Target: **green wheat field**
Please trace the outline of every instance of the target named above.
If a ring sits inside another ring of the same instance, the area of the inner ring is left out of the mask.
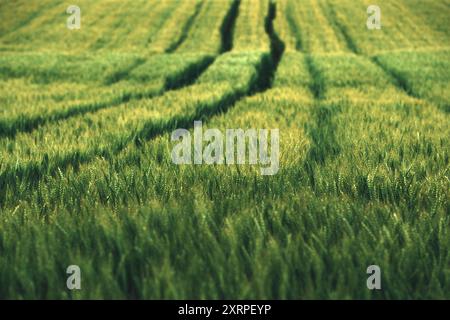
[[[450,0],[380,0],[382,29],[370,31],[366,25],[370,0],[39,0],[0,0],[0,299],[450,299],[450,115]],[[278,174],[264,177],[254,165],[175,165],[171,158],[171,133],[178,128],[192,129],[194,121],[201,120],[205,128],[280,129],[280,168]],[[68,265],[78,265],[81,270],[81,290],[69,290],[66,285]],[[369,290],[366,284],[370,264],[380,266],[382,290]],[[81,29],[71,30],[66,26],[70,4],[81,8]]]

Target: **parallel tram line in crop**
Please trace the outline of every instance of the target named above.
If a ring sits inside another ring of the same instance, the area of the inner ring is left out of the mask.
[[[446,59],[442,56],[448,49],[447,42],[443,30],[434,24],[426,23],[423,14],[416,14],[403,3],[388,1],[383,6],[383,28],[375,32],[367,32],[365,38],[358,30],[364,23],[364,15],[354,20],[348,19],[348,15],[343,14],[346,10],[356,17],[356,12],[363,12],[365,6],[354,7],[354,3],[348,2],[339,3],[333,2],[325,2],[322,8],[331,24],[337,33],[342,34],[351,52],[360,57],[364,57],[369,62],[384,72],[394,86],[412,98],[418,100],[427,101],[437,106],[444,112],[448,112],[448,98],[444,77],[442,70],[446,68]],[[429,10],[437,15],[438,6],[433,2],[431,7],[424,3],[424,12]],[[399,53],[411,62],[396,64],[390,60],[398,58]],[[422,58],[428,53],[435,61],[434,65],[428,60]],[[411,64],[416,64],[416,68],[423,70],[422,74],[417,73]],[[366,5],[371,4],[365,0]],[[437,78],[442,79],[436,83]],[[437,86],[441,86],[440,92]]]
[[[333,78],[329,73],[331,68],[338,63],[338,59],[349,59],[357,62],[356,58],[361,59],[360,63],[362,63],[367,70],[368,75],[360,75],[361,80],[373,78],[373,83],[364,84],[365,86],[370,85],[388,85],[388,80],[391,75],[362,55],[343,26],[331,17],[336,17],[336,13],[331,10],[327,12],[326,8],[322,7],[325,11],[327,17],[337,33],[341,35],[345,41],[347,46],[353,53],[355,57],[350,54],[341,54],[341,58],[338,56],[311,53],[306,50],[305,59],[306,68],[311,76],[311,83],[309,87],[316,99],[317,106],[313,109],[312,118],[316,120],[308,125],[307,131],[311,138],[312,145],[309,151],[303,167],[309,178],[309,182],[312,188],[320,191],[322,183],[331,183],[328,181],[317,181],[321,171],[332,166],[331,163],[339,162],[341,158],[346,157],[346,154],[340,155],[342,150],[348,151],[348,147],[344,147],[346,141],[339,138],[341,128],[336,125],[339,118],[348,117],[349,111],[349,104],[352,100],[347,101],[340,99],[336,99],[336,93],[340,92],[333,87],[339,86],[339,84],[328,81]],[[350,88],[356,85],[351,78],[352,75],[349,70],[348,80],[345,76],[342,80],[342,85]],[[405,103],[413,105],[421,102],[417,100]],[[359,186],[361,194],[365,193],[364,185]],[[296,50],[300,49],[298,39],[295,44]],[[302,33],[297,31],[291,28],[291,34]],[[369,100],[364,101],[360,103],[367,104]],[[404,90],[404,85],[399,87]],[[337,60],[333,65],[333,59]],[[327,66],[327,60],[331,61]],[[382,77],[378,81],[376,77]],[[410,90],[405,89],[406,93]],[[340,101],[339,105],[336,101]],[[393,83],[397,84],[395,80]]]
[[[54,7],[38,14],[32,22],[17,32],[10,33],[0,38],[0,42],[9,46],[13,44],[20,50],[26,49],[36,51],[53,51],[64,52],[72,54],[95,50],[116,50],[132,52],[142,51],[146,46],[148,38],[158,32],[165,20],[169,18],[177,5],[178,0],[160,1],[145,1],[137,0],[130,3],[114,0],[106,0],[99,2],[80,0],[76,3],[81,8],[82,18],[81,30],[69,33],[65,25],[68,16],[65,11],[67,7],[59,1],[53,2]],[[130,15],[137,17],[135,19],[127,20]],[[12,9],[8,8],[7,13],[11,14]],[[24,10],[20,5],[16,10]],[[120,47],[115,46],[120,42]]]
[[[111,42],[107,45],[109,49],[118,50],[135,51],[142,53],[147,46],[150,40],[158,35],[164,27],[167,22],[173,19],[173,15],[177,12],[175,10],[176,0],[169,0],[171,1],[144,2],[139,4],[136,8],[134,13],[128,13],[128,16],[138,17],[130,24],[128,19],[128,27],[122,27],[124,32],[121,31],[121,38]],[[114,43],[119,43],[121,47],[115,47]]]
[[[158,79],[152,79],[151,83],[138,84],[123,80],[129,76],[133,77],[132,71],[137,71],[137,65],[144,66],[145,61],[138,61],[126,71],[122,71],[117,74],[113,74],[111,78],[106,80],[109,82],[105,88],[112,85],[111,90],[107,90],[100,86],[100,99],[96,98],[84,99],[87,101],[65,101],[45,106],[47,109],[45,113],[42,113],[32,105],[28,107],[26,106],[18,114],[12,113],[11,115],[3,114],[0,118],[0,136],[8,136],[12,137],[21,132],[30,132],[45,124],[71,118],[71,117],[88,113],[92,113],[107,108],[111,108],[129,101],[147,99],[163,94],[165,91],[176,90],[192,83],[212,62],[213,58],[206,55],[202,57],[187,58],[186,61],[179,64],[178,70],[166,72],[162,69],[168,69],[163,66],[159,66],[162,72]],[[177,62],[173,56],[156,56],[146,61],[149,63],[154,63],[154,59],[165,60],[169,63]],[[131,88],[127,88],[127,84],[134,86]],[[105,96],[101,93],[105,90]]]
[[[60,142],[61,146],[66,144],[66,140],[72,136],[71,131],[75,134],[83,136],[78,145],[74,145],[71,149],[60,154],[49,156],[59,145],[58,141],[48,149],[32,151],[34,147],[29,150],[17,150],[17,155],[25,156],[24,161],[20,166],[9,166],[6,161],[1,177],[4,183],[13,185],[14,178],[19,176],[26,181],[39,180],[42,175],[52,172],[58,168],[63,169],[69,166],[77,166],[81,163],[89,161],[97,155],[109,156],[120,152],[129,142],[134,141],[139,145],[140,141],[149,139],[180,126],[190,126],[195,119],[208,118],[219,112],[224,112],[236,102],[256,89],[260,92],[266,89],[260,83],[266,72],[265,67],[275,68],[280,58],[274,51],[271,58],[266,58],[264,53],[255,53],[251,55],[245,53],[231,52],[220,57],[198,80],[196,85],[161,97],[154,101],[150,100],[154,106],[147,110],[137,106],[136,110],[130,109],[126,114],[116,107],[112,108],[100,113],[76,118],[72,118],[70,122],[62,124],[68,128],[74,128],[67,131],[68,137],[64,137]],[[162,108],[166,102],[175,101],[186,92],[192,97],[201,96],[200,92],[205,90],[210,91],[217,91],[218,96],[209,98],[203,102],[194,102],[194,109],[190,111],[189,100],[184,101],[178,112],[173,105],[168,116],[162,117],[155,113],[150,122],[143,114],[150,112],[149,116],[157,110]],[[56,138],[57,123],[35,131],[33,135],[47,141]],[[237,62],[248,64],[237,68],[229,83],[221,81],[216,77],[226,75],[222,72],[227,69],[227,61],[231,62],[234,68]],[[108,117],[113,120],[118,117],[123,118],[124,124],[108,133],[100,129],[109,122]],[[33,145],[27,135],[21,135],[20,139],[16,136],[15,143],[16,147]],[[268,11],[267,30],[273,30],[272,21],[275,17],[271,13],[276,8],[272,7]],[[243,82],[239,74],[242,70],[247,80]],[[35,153],[30,160],[26,160],[28,152]],[[88,133],[84,127],[94,125],[99,129],[90,128]],[[266,59],[272,60],[271,65],[264,64]],[[11,143],[6,140],[1,144],[5,146]],[[216,89],[208,89],[209,85],[216,86]],[[95,149],[90,141],[95,141]],[[83,124],[78,130],[78,123]],[[264,19],[260,23],[264,27]],[[270,39],[274,40],[273,32]],[[132,110],[134,115],[128,114]],[[218,85],[213,84],[219,80]],[[237,78],[241,83],[236,83]],[[226,88],[231,84],[231,88]]]
[[[196,5],[195,6],[195,10],[194,12],[185,23],[183,26],[181,35],[180,36],[177,40],[177,41],[173,43],[165,50],[167,53],[171,53],[175,51],[186,39],[190,30],[194,24],[195,20],[199,14],[201,9],[204,4],[204,1],[198,1]]]
[[[382,117],[397,116],[403,107],[412,109],[423,108],[423,113],[429,114],[424,118],[432,118],[429,113],[434,111],[434,107],[426,104],[417,98],[407,86],[405,81],[391,80],[391,72],[385,70],[362,54],[339,21],[334,21],[332,17],[339,17],[332,11],[326,14],[337,32],[342,33],[348,48],[354,53],[337,55],[311,54],[307,55],[306,61],[307,67],[312,78],[311,90],[319,101],[314,113],[316,122],[308,125],[308,132],[313,143],[303,167],[308,174],[311,186],[317,190],[321,190],[324,185],[328,186],[327,192],[333,192],[335,187],[347,179],[356,179],[353,192],[345,191],[351,194],[355,192],[360,196],[393,201],[402,201],[400,195],[404,190],[399,186],[393,184],[381,191],[374,191],[370,176],[366,185],[367,173],[358,172],[357,178],[345,177],[339,174],[336,182],[328,181],[326,173],[321,177],[321,171],[332,170],[328,173],[339,171],[338,166],[347,157],[353,157],[348,144],[350,140],[342,139],[342,128],[338,119],[351,119],[350,110],[358,105],[364,108],[366,116],[381,121]],[[371,101],[371,95],[378,97],[382,92],[393,97],[387,103],[380,98],[377,108],[383,110],[378,113],[370,109],[366,110],[372,104],[377,104]],[[439,180],[442,173],[437,170],[430,174],[433,186],[440,190],[440,198],[443,194],[444,186]],[[429,140],[439,129],[432,132],[426,125],[421,125],[419,129]],[[353,91],[355,93],[361,88],[359,95],[364,96],[364,100],[356,99],[344,93]],[[418,121],[420,113],[405,117],[410,121]],[[345,65],[338,68],[339,64],[347,63],[353,60],[354,70]],[[442,149],[442,142],[434,141],[436,149]],[[435,121],[442,128],[443,123],[437,117]],[[326,96],[319,88],[326,87]],[[408,126],[405,130],[414,130],[412,126]],[[388,176],[395,175],[395,172],[389,172]],[[338,70],[343,71],[339,74],[335,74]],[[420,166],[418,161],[413,165]],[[377,85],[379,90],[373,90]],[[399,143],[404,148],[401,139]],[[400,110],[393,112],[396,107]],[[357,123],[365,122],[360,119]],[[365,83],[367,79],[372,80]]]
[[[192,115],[169,117],[166,123],[161,122],[162,128],[155,131],[155,126],[144,125],[140,130],[134,134],[134,140],[138,147],[144,141],[180,126],[188,127],[192,125],[192,121],[201,118],[206,119],[218,113],[224,112],[234,104],[247,95],[253,93],[252,87],[256,89],[260,81],[258,78],[265,77],[266,70],[263,67],[264,55],[254,54],[253,57],[247,53],[232,52],[222,56],[198,80],[200,92],[196,90],[195,86],[191,89],[198,94],[209,87],[201,87],[217,81],[214,68],[218,69],[217,75],[221,75],[223,71],[227,70],[226,64],[222,68],[220,63],[226,63],[227,60],[231,61],[234,69],[238,61],[242,60],[242,63],[247,64],[252,61],[258,69],[256,74],[249,77],[252,81],[238,86],[227,94],[217,102],[210,109],[202,107],[192,113]],[[35,178],[40,176],[40,172],[50,172],[57,168],[64,169],[68,165],[73,165],[75,161],[80,164],[86,161],[82,159],[91,159],[89,153],[85,154],[78,152],[60,159],[55,163],[55,157],[48,157],[46,164],[47,168],[39,169],[39,165],[44,165],[44,163],[38,164],[31,164],[27,167],[17,168],[13,171],[15,176],[19,175],[27,181],[26,177],[30,174]],[[273,26],[273,20],[275,16],[276,7],[272,4],[268,10],[266,19],[261,19],[260,26],[266,29],[269,34],[267,35],[272,42],[272,63],[268,66],[271,68],[276,68],[281,57],[282,51],[280,52],[279,44]],[[113,145],[108,143],[108,147],[101,154],[108,159],[108,154],[116,154],[127,145],[129,140],[126,139],[121,142]],[[4,192],[10,188],[14,188],[13,180],[9,179],[7,171],[4,170],[1,181],[10,181],[9,185],[7,189],[3,188]],[[235,70],[237,78],[230,81],[235,85],[236,80],[243,76],[238,74],[248,66],[243,65]],[[267,83],[266,87],[262,87],[257,91],[259,96],[261,92],[270,88],[272,83]],[[2,198],[6,196],[6,193],[2,193]],[[175,99],[177,93],[175,92],[173,96]],[[275,71],[269,73],[273,76]],[[74,120],[74,125],[79,120]],[[165,97],[161,97],[162,102]],[[216,86],[216,90],[220,88]],[[13,189],[9,189],[8,193]]]
[[[138,5],[136,1],[131,7],[129,3],[124,2],[118,5],[118,13],[113,13],[114,19],[109,19],[108,20],[109,16],[104,17],[108,22],[106,26],[105,26],[108,32],[102,33],[91,45],[88,49],[93,51],[105,49],[109,49],[108,45],[115,42],[113,37],[115,37],[123,31],[126,27],[124,24],[127,18],[128,14],[133,14],[133,10],[140,10],[140,5]]]
[[[224,33],[223,25],[227,20],[228,14],[233,12],[235,0],[226,0],[214,1],[208,0],[205,4],[201,6],[200,10],[184,41],[180,45],[175,52],[179,53],[190,52],[202,52],[210,54],[219,54],[222,48],[222,44],[220,41]]]
[[[235,33],[235,25],[239,14],[240,2],[242,0],[232,0],[231,6],[223,20],[223,21],[220,27],[221,43],[220,53],[224,53],[232,50],[233,46],[233,37]]]
[[[81,103],[70,104],[62,109],[49,114],[47,111],[45,115],[37,115],[33,117],[26,116],[24,117],[20,116],[16,121],[12,119],[5,119],[6,123],[1,125],[0,135],[5,135],[14,136],[17,132],[24,131],[30,131],[47,122],[60,120],[88,112],[94,112],[106,108],[112,107],[128,101],[132,99],[137,99],[148,98],[161,93],[166,90],[171,90],[180,88],[193,82],[191,79],[197,76],[211,63],[210,56],[205,56],[204,62],[194,64],[185,70],[186,76],[179,73],[173,77],[169,75],[162,87],[156,91],[150,86],[149,90],[141,91],[137,90],[133,90],[129,92],[121,92],[110,99],[105,99],[100,101]],[[116,83],[122,80],[126,80],[135,71],[138,66],[144,64],[146,60],[140,59],[126,68],[113,73],[106,81],[106,85]],[[207,12],[202,15],[210,15],[212,10],[218,10],[226,8],[224,5],[228,5],[232,3],[228,1],[217,2],[213,1],[208,1],[209,8]],[[235,10],[237,1],[229,8],[232,17],[224,16],[223,26],[230,22],[228,20],[234,21],[236,14]],[[171,6],[176,5],[179,1],[170,1],[155,11],[165,10],[170,12]],[[197,26],[197,29],[201,29],[205,32],[207,25],[200,21],[201,26]],[[219,30],[224,34],[232,33],[227,28]],[[221,39],[214,39],[207,42],[212,44],[217,43]],[[179,45],[183,44],[186,36],[181,36]],[[203,7],[199,2],[198,11]],[[187,4],[193,4],[189,1],[186,1]],[[177,20],[174,16],[171,20]],[[181,9],[188,9],[182,6]],[[231,23],[230,28],[234,27]]]
[[[185,121],[182,115],[177,117],[172,111],[171,116],[160,119],[156,118],[150,122],[146,123],[142,121],[143,116],[138,116],[135,109],[133,117],[132,115],[130,124],[124,122],[124,133],[116,132],[111,135],[106,135],[105,131],[97,131],[102,134],[103,142],[99,141],[100,135],[97,137],[93,129],[89,129],[89,136],[87,130],[83,135],[85,136],[79,142],[82,147],[84,142],[86,146],[90,145],[90,141],[96,141],[97,147],[83,150],[84,146],[80,149],[76,146],[70,151],[60,154],[50,159],[44,150],[39,151],[38,143],[34,152],[37,152],[36,156],[35,160],[27,160],[15,168],[6,166],[1,174],[3,183],[11,182],[20,175],[23,178],[38,179],[46,172],[50,172],[58,168],[64,168],[70,165],[76,165],[83,162],[88,161],[98,154],[114,154],[118,152],[129,143],[133,139],[137,141],[141,138],[149,139],[162,132],[173,129],[176,125]],[[69,126],[73,132],[73,138],[89,128],[85,125],[91,126],[91,124],[100,125],[99,130],[103,126],[102,122],[108,122],[109,115],[114,119],[122,114],[126,118],[131,116],[123,114],[126,109],[122,111],[116,107],[110,107],[106,112],[95,113],[90,116],[71,118],[69,123],[63,122],[61,123]],[[226,86],[221,89],[224,94],[219,100],[215,100],[216,107],[211,109],[223,110],[224,103],[228,105],[243,95],[248,90],[243,87],[237,87],[228,94]],[[191,88],[187,87],[185,91],[194,90],[195,94],[191,93],[189,94],[194,97],[196,95],[201,96],[197,88],[204,90],[210,81],[214,79],[214,75],[209,81],[207,74],[214,74],[214,71],[209,71],[199,79],[199,85]],[[200,101],[199,109],[191,114],[184,114],[190,122],[197,117],[208,115],[209,103],[207,99],[204,106]],[[52,131],[58,126],[58,122],[43,127],[32,133],[35,136],[49,135],[49,139],[53,135]],[[17,136],[14,142],[19,149],[29,144],[33,145],[32,141],[26,142],[30,137],[22,134],[20,140]],[[23,151],[23,155],[27,158],[26,154],[33,151],[34,146],[28,151],[26,146]],[[66,144],[67,137],[61,137],[61,146]],[[183,104],[182,109],[188,107],[189,101],[187,101]],[[3,142],[11,146],[12,140],[10,143],[6,137]],[[56,145],[48,147],[48,151],[55,150]],[[218,64],[219,75],[223,73],[220,69],[222,65]],[[253,87],[252,82],[244,85],[247,86]],[[213,94],[211,99],[218,99]],[[77,127],[78,123],[82,124],[78,130]],[[40,158],[37,154],[41,154],[44,158]],[[140,109],[143,114],[145,114],[144,109]],[[230,23],[230,27],[233,27],[234,23]],[[239,55],[235,55],[237,59],[240,59]],[[229,58],[235,59],[232,54]],[[164,101],[164,96],[159,100]],[[154,112],[149,109],[147,112]],[[111,142],[106,141],[112,138]],[[214,64],[211,69],[214,70]],[[168,98],[170,102],[170,93]],[[68,124],[72,121],[72,125]],[[18,151],[19,155],[22,151]],[[181,95],[182,93],[175,93]]]
[[[240,0],[239,13],[234,32],[233,47],[233,51],[242,51],[246,52],[257,51],[269,51],[270,49],[268,34],[263,22],[269,11],[269,1],[267,0],[258,1],[246,0]]]
[[[289,29],[291,34],[293,35],[293,37],[295,45],[292,45],[292,49],[294,49],[300,51],[304,50],[304,45],[302,40],[303,38],[300,31],[296,24],[294,13],[295,8],[292,8],[292,2],[288,1],[279,1],[287,4],[285,7],[285,11],[281,11],[285,15],[288,26],[289,27],[285,29]],[[288,34],[286,34],[286,37],[288,37]]]
[[[148,38],[160,32],[166,21],[172,18],[176,8],[179,4],[177,0],[169,0],[154,4],[153,2],[144,2],[136,1],[132,3],[124,3],[125,6],[121,12],[117,14],[107,27],[108,32],[103,33],[92,46],[92,50],[114,50],[118,49],[135,50],[141,49],[145,47]],[[129,16],[136,17],[131,25],[129,22]],[[150,12],[149,15],[142,14],[142,12]],[[121,44],[121,48],[117,48],[117,44]]]
[[[348,48],[355,54],[361,56],[365,56],[362,51],[357,45],[350,35],[345,26],[339,19],[339,14],[335,10],[332,4],[328,0],[326,4],[327,5],[322,8],[330,21],[331,25],[335,26],[337,32],[341,33],[346,42]],[[408,95],[414,98],[419,99],[420,97],[411,90],[406,81],[402,76],[396,73],[389,69],[378,60],[376,56],[371,56],[373,57],[368,57],[368,62],[374,64],[382,70],[388,77],[392,79],[392,83],[398,88],[404,92]],[[416,23],[411,23],[413,29],[416,28]],[[406,11],[402,16],[407,17]],[[403,8],[405,7],[398,4]]]

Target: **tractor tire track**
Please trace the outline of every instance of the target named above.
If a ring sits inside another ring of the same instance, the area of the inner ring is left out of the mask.
[[[151,92],[125,93],[104,101],[81,103],[64,110],[58,112],[56,111],[47,116],[20,117],[15,120],[7,119],[0,119],[0,137],[14,137],[19,133],[24,132],[29,133],[41,126],[46,124],[68,119],[72,117],[95,112],[122,104],[134,100],[140,100],[154,98],[167,92],[177,90],[190,85],[213,63],[214,59],[210,56],[206,56],[198,63],[192,64],[180,72],[180,73],[166,79],[165,84],[161,91],[157,92],[150,90]],[[140,60],[128,70],[114,74],[111,78],[106,80],[106,84],[110,85],[126,79],[130,72],[146,61]]]
[[[104,80],[104,84],[109,85],[111,85],[119,82],[125,79],[129,76],[131,72],[146,62],[146,61],[147,60],[139,58],[141,59],[136,59],[136,61],[127,68],[125,69],[119,70],[115,72],[110,75]]]
[[[43,125],[67,119],[84,114],[98,111],[125,103],[134,100],[138,100],[154,98],[172,90],[177,90],[190,85],[194,83],[207,68],[214,62],[215,59],[207,55],[201,63],[190,66],[180,74],[167,79],[164,88],[161,92],[152,92],[126,93],[108,100],[92,103],[82,103],[60,112],[55,112],[50,115],[25,118],[21,117],[16,120],[6,119],[0,119],[0,137],[14,137],[21,132],[31,132]],[[234,26],[238,15],[240,0],[234,0],[222,24],[221,31],[221,54],[228,52],[232,49],[232,42]],[[140,60],[128,70],[123,70],[116,73],[106,80],[106,84],[113,84],[126,79],[130,72],[146,61]],[[190,22],[186,27],[191,28],[204,3],[203,1],[198,4],[195,13]],[[184,29],[186,34],[177,45],[178,48],[186,39],[189,30]],[[168,19],[171,14],[170,12],[164,21]]]
[[[375,56],[367,57],[369,56],[364,55],[352,38],[346,27],[338,18],[335,10],[332,4],[331,5],[328,0],[326,3],[326,8],[322,8],[328,20],[335,30],[335,32],[339,32],[343,37],[346,43],[348,49],[353,53],[357,55],[369,59],[367,60],[383,71],[391,81],[393,85],[405,93],[411,98],[420,99],[420,97],[414,93],[411,87],[403,76],[390,69],[385,65]]]
[[[323,73],[317,66],[314,61],[314,54],[305,49],[301,33],[293,14],[295,7],[292,7],[292,2],[289,2],[285,14],[291,34],[296,38],[296,50],[305,54],[304,62],[308,73],[311,79],[309,90],[313,94],[314,102],[314,106],[311,112],[312,121],[305,126],[305,131],[311,139],[311,146],[303,163],[303,168],[310,185],[314,190],[315,184],[315,176],[316,168],[323,166],[328,159],[337,157],[341,151],[341,147],[336,135],[337,127],[335,123],[334,118],[342,111],[340,107],[335,105],[329,105],[323,102],[326,91],[326,83]]]
[[[154,35],[158,33],[167,21],[171,19],[171,18],[175,12],[174,8],[175,7],[171,6],[162,14],[163,19],[160,20],[154,30],[153,29],[146,41],[146,45],[147,47],[152,43],[154,39],[153,40]],[[172,5],[175,5],[175,1],[174,4]]]
[[[295,21],[295,17],[293,15],[295,8],[292,8],[292,2],[288,1],[286,8],[286,12],[284,12],[291,34],[295,36],[296,42],[295,47],[297,51],[304,51],[304,45],[302,36],[297,25]]]
[[[171,118],[164,126],[165,130],[156,130],[150,126],[146,128],[136,135],[135,141],[138,146],[145,142],[178,127],[191,128],[194,120],[202,119],[207,120],[216,115],[225,113],[245,98],[254,96],[264,92],[272,88],[273,79],[284,52],[285,45],[276,32],[274,28],[273,22],[276,17],[276,4],[270,0],[269,9],[265,21],[265,30],[270,40],[271,48],[271,53],[263,57],[258,67],[257,76],[249,86],[248,92],[237,91],[231,94],[225,95],[214,107],[197,109],[193,115],[187,118],[180,117]],[[235,0],[224,22],[222,29],[222,52],[228,52],[232,50],[232,42],[234,27],[239,11],[240,0]]]
[[[177,126],[185,123],[191,125],[193,120],[199,117],[210,117],[220,112],[224,112],[237,101],[249,93],[239,91],[233,94],[224,96],[215,106],[197,109],[192,117],[175,117],[163,123],[155,124],[153,121],[143,125],[142,129],[125,137],[119,137],[115,142],[113,147],[106,150],[97,150],[84,152],[79,150],[51,159],[45,157],[41,163],[31,162],[23,164],[17,164],[11,167],[4,165],[0,174],[0,208],[4,206],[6,197],[8,190],[16,188],[23,183],[27,183],[29,188],[34,188],[41,180],[46,175],[51,175],[56,174],[60,170],[64,171],[69,167],[79,168],[80,165],[91,161],[98,156],[108,158],[115,155],[120,152],[133,141],[138,148],[142,142],[163,134],[172,130]],[[225,18],[221,29],[222,37],[222,54],[231,50],[232,38],[235,23],[237,18],[240,1],[235,0],[231,6]],[[172,88],[172,90],[179,89],[195,82],[206,69],[216,60],[212,57],[196,74],[189,77],[181,77],[188,80],[185,82],[177,84],[173,82],[166,83],[166,87]],[[259,69],[262,75],[263,62]],[[251,87],[257,85],[252,82]],[[101,103],[98,108],[104,107]],[[69,116],[61,116],[64,119]]]
[[[326,90],[324,78],[321,72],[317,67],[314,62],[313,55],[305,49],[300,30],[298,26],[295,21],[295,17],[293,15],[295,8],[292,7],[292,2],[288,2],[286,9],[287,11],[284,13],[286,17],[291,34],[293,34],[296,40],[296,50],[305,53],[305,63],[308,73],[312,79],[309,89],[313,95],[316,100],[321,100],[324,98],[325,88]]]
[[[79,150],[50,159],[46,158],[42,163],[33,162],[6,168],[0,174],[0,191],[19,187],[16,181],[26,182],[31,188],[35,186],[47,175],[57,174],[59,170],[63,171],[70,167],[77,169],[81,165],[89,162],[98,157],[109,159],[120,152],[132,142],[137,148],[147,141],[171,131],[181,126],[185,128],[192,127],[193,121],[200,118],[207,120],[215,115],[226,112],[242,99],[267,90],[271,87],[272,79],[283,53],[282,41],[277,36],[273,27],[273,21],[275,17],[276,7],[274,3],[270,6],[266,21],[266,30],[271,41],[272,52],[262,59],[257,68],[257,75],[249,85],[249,91],[239,90],[225,95],[217,102],[212,105],[201,104],[190,115],[175,117],[156,123],[152,121],[145,123],[142,128],[130,135],[119,137],[109,149],[83,151]],[[223,49],[230,50],[229,45],[232,39],[232,31],[237,17],[239,1],[235,1],[224,24],[228,27],[222,29]],[[4,205],[6,196],[5,192],[0,192],[0,208]]]
[[[191,17],[188,19],[183,27],[183,31],[181,35],[178,40],[169,47],[166,51],[166,53],[172,53],[176,51],[187,38],[189,33],[189,32],[194,24],[204,4],[204,1],[199,1],[201,2],[198,2],[195,8],[195,10]]]
[[[265,30],[270,39],[271,57],[270,62],[271,64],[269,68],[266,73],[266,82],[263,82],[261,89],[265,91],[272,87],[274,78],[280,62],[285,50],[285,45],[281,38],[277,34],[274,27],[274,21],[277,16],[277,10],[276,3],[270,0],[269,7],[269,11],[266,17],[265,22]]]
[[[270,40],[271,48],[271,53],[262,58],[261,62],[257,67],[257,75],[249,85],[249,90],[245,92],[238,90],[230,94],[226,95],[213,107],[204,107],[196,110],[192,116],[188,117],[176,117],[172,118],[160,127],[164,127],[164,129],[156,130],[151,125],[139,132],[134,139],[137,146],[142,145],[146,140],[150,140],[165,133],[175,129],[180,126],[184,128],[191,128],[194,120],[202,119],[207,120],[216,115],[225,113],[243,99],[249,97],[265,92],[271,88],[276,71],[285,49],[284,43],[279,37],[274,28],[273,22],[276,17],[276,2],[270,1],[269,9],[265,19],[265,30]],[[235,0],[225,18],[221,29],[222,47],[221,54],[232,51],[233,45],[233,37],[235,24],[239,14],[240,0]]]
[[[221,48],[220,53],[222,54],[231,51],[233,44],[233,38],[234,30],[237,18],[239,14],[240,0],[234,0],[232,4],[230,9],[225,17],[220,29],[221,35]]]

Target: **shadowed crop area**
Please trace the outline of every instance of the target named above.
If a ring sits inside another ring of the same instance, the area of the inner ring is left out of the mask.
[[[381,29],[367,29],[369,0],[75,0],[0,0],[0,299],[450,299],[450,53],[450,0],[380,0]],[[173,160],[173,132],[181,128],[193,138],[196,134],[193,121],[202,121],[204,133],[208,128],[225,133],[227,129],[279,129],[279,170],[273,175],[260,175],[260,167],[249,163],[175,164]],[[367,268],[373,264],[381,269],[381,289],[369,290]],[[69,289],[67,267],[75,265],[81,270],[81,289]],[[80,28],[68,28],[69,4],[80,8]]]

